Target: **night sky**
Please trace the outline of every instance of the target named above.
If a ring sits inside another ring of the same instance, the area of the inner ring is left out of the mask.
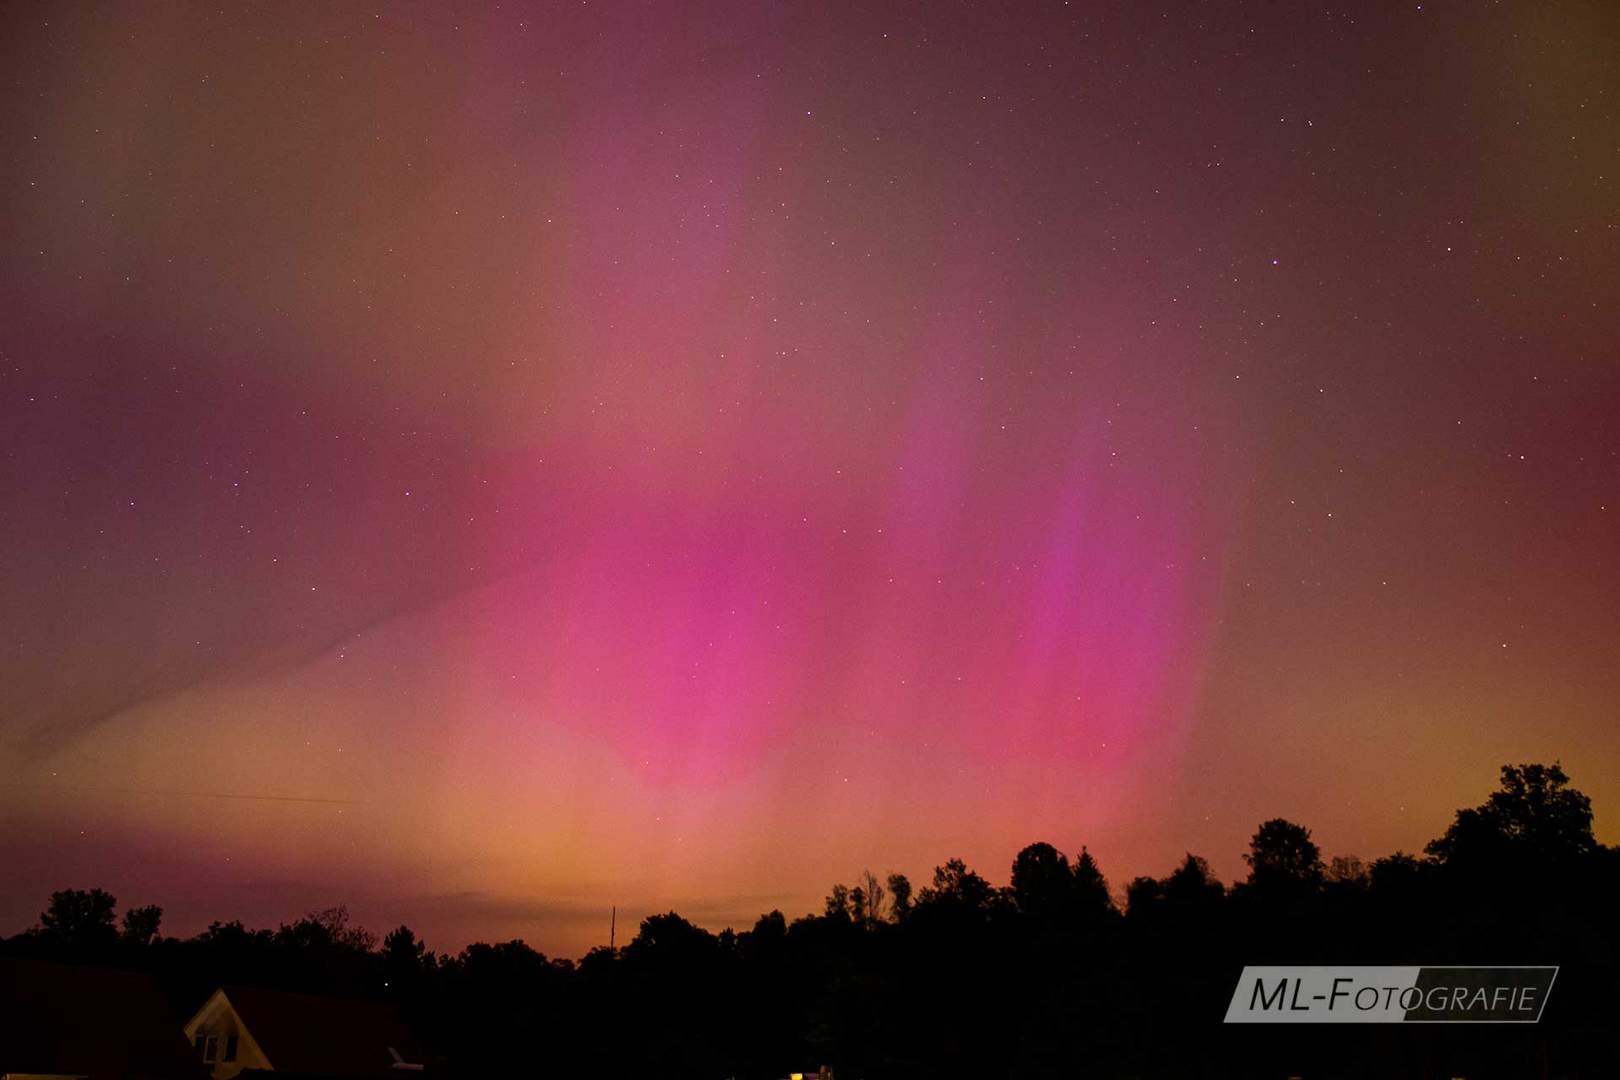
[[[1309,825],[1328,855],[1415,850],[1494,787],[1501,763],[1561,759],[1613,841],[1620,790],[1620,4],[1566,3],[785,5],[738,4],[7,5],[0,61],[0,935],[29,926],[53,888],[97,886],[164,909],[171,934],[220,918],[270,925],[339,902],[376,930],[408,921],[436,949],[513,936],[573,956],[649,912],[672,908],[713,928],[814,909],[832,881],[899,869],[918,881],[956,855],[999,883],[1024,843],[1087,844],[1116,885],[1197,851],[1228,881],[1257,822],[1279,814]]]

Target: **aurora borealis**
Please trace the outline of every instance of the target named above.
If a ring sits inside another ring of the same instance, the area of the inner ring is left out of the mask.
[[[515,935],[568,956],[605,940],[609,905],[625,919],[672,908],[713,927],[815,908],[827,885],[868,868],[914,876],[957,854],[996,881],[1027,841],[1091,848],[1116,884],[1198,851],[1228,880],[1257,821],[1279,814],[1309,824],[1330,855],[1420,846],[1511,761],[1561,759],[1608,830],[1620,796],[1620,8],[1591,2],[1490,5],[816,5],[15,5],[6,18],[0,267],[0,935],[28,925],[52,888],[102,885],[131,903],[163,903],[171,932],[232,916],[262,925],[343,901],[369,926],[409,923],[438,948]]]

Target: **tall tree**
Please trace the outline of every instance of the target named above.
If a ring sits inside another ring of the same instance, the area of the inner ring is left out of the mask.
[[[1592,830],[1593,816],[1589,797],[1573,787],[1559,762],[1550,765],[1532,764],[1502,766],[1500,787],[1478,808],[1460,810],[1445,834],[1427,845],[1426,852],[1444,864],[1489,864],[1503,857],[1531,858],[1545,862],[1563,862],[1592,853],[1598,846]]]
[[[1251,839],[1250,850],[1244,857],[1251,870],[1249,883],[1258,888],[1291,888],[1319,884],[1325,872],[1319,848],[1312,841],[1309,829],[1281,818],[1265,821]]]
[[[419,940],[408,926],[402,925],[384,936],[381,949],[385,983],[396,992],[413,987],[419,982],[429,963],[425,944]]]
[[[865,898],[865,916],[868,923],[879,923],[884,919],[886,895],[884,887],[875,874],[868,870],[863,871],[861,885]]]
[[[851,920],[858,925],[864,925],[868,919],[868,904],[866,891],[860,884],[849,891],[848,915]]]
[[[913,888],[906,875],[899,873],[890,873],[887,878],[887,887],[892,900],[892,911],[896,922],[902,921],[910,914],[913,904]]]
[[[1083,847],[1073,869],[1073,901],[1075,910],[1085,917],[1111,913],[1115,910],[1105,877],[1087,848]]]
[[[130,943],[143,946],[149,944],[159,936],[163,909],[157,905],[146,905],[126,910],[122,918],[121,939]]]
[[[76,947],[91,947],[109,944],[116,939],[115,918],[116,899],[104,890],[95,888],[88,890],[69,889],[52,892],[47,910],[40,914],[41,931],[45,936],[63,944]]]
[[[1021,913],[1034,918],[1049,919],[1068,909],[1073,894],[1074,880],[1067,858],[1049,843],[1037,842],[1027,846],[1017,854],[1011,868],[1011,888],[1015,904]]]

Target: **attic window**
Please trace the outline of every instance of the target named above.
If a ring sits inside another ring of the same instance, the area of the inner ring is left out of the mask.
[[[226,1036],[225,1049],[223,1059],[224,1062],[235,1062],[237,1058],[239,1042],[239,1036],[236,1034],[230,1034]]]
[[[205,1062],[215,1062],[218,1058],[218,1035],[206,1034],[199,1034],[194,1037],[194,1048],[199,1052]]]

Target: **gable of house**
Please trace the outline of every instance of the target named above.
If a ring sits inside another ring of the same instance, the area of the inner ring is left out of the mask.
[[[213,1080],[230,1080],[245,1069],[267,1070],[273,1068],[272,1062],[248,1030],[225,992],[217,989],[185,1026],[184,1033],[194,1052],[209,1070]]]

